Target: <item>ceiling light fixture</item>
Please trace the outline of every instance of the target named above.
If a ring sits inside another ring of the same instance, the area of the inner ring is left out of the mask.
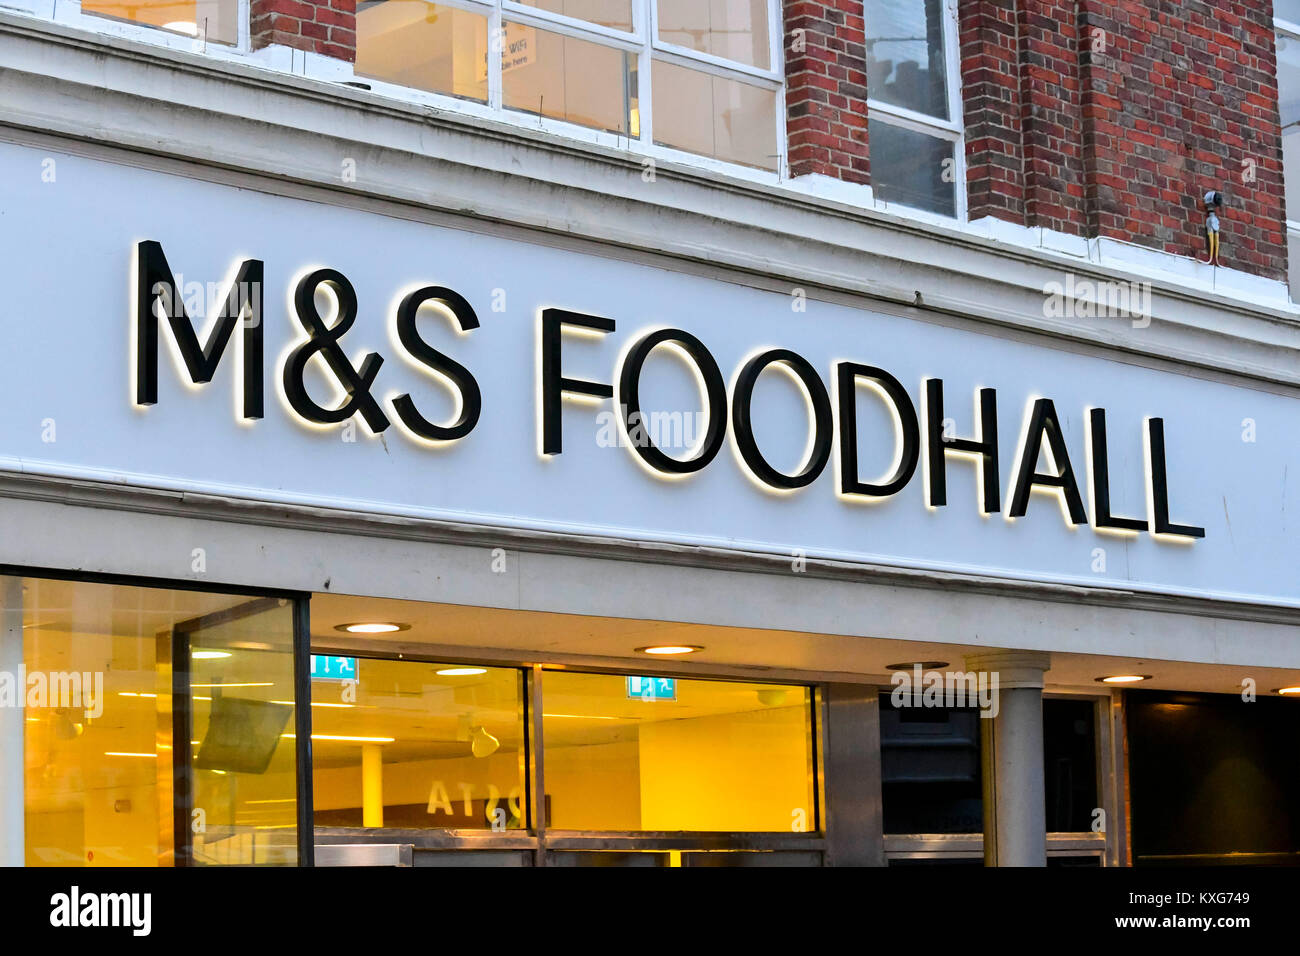
[[[1114,675],[1095,678],[1095,681],[1110,684],[1121,684],[1134,683],[1152,679],[1152,675],[1143,675],[1128,674],[1124,675]]]
[[[233,656],[231,652],[214,650],[194,650],[191,654],[192,660],[212,660],[229,658]]]
[[[438,670],[435,672],[437,676],[445,676],[449,677],[462,676],[475,676],[487,673],[486,668],[476,667],[452,667]]]
[[[1286,696],[1295,695],[1300,695],[1300,686],[1290,686],[1277,689],[1275,693]]]
[[[698,652],[704,650],[704,647],[695,645],[656,645],[636,648],[636,652],[652,655],[665,656],[684,655]]]
[[[362,622],[337,625],[333,628],[337,631],[356,634],[377,634],[390,633],[409,630],[411,625],[405,623],[391,622]]]
[[[886,669],[892,671],[910,671],[918,667],[924,670],[937,670],[949,666],[949,662],[945,661],[920,661],[918,662],[912,662],[898,663],[886,665]]]

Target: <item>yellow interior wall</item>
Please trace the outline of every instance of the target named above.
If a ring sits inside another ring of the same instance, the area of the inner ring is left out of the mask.
[[[641,826],[641,808],[640,765],[637,742],[633,740],[586,746],[547,747],[544,772],[551,810],[550,827],[559,829],[635,830]]]
[[[463,757],[383,764],[383,798],[386,806],[428,803],[435,782],[441,782],[453,803],[463,800],[462,783],[469,787],[471,799],[479,800],[489,797],[488,785],[495,783],[504,801],[513,786],[523,788],[519,778],[519,757],[517,753],[500,751],[485,758]],[[360,807],[362,798],[362,772],[359,755],[353,766],[317,769],[313,779],[315,809],[326,810]]]
[[[790,831],[800,808],[811,827],[809,747],[806,728],[807,710],[803,707],[782,707],[738,713],[642,724],[640,728],[640,825],[650,830]]]

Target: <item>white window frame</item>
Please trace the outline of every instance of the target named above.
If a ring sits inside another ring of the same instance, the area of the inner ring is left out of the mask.
[[[967,167],[964,144],[964,124],[960,45],[957,0],[943,0],[943,38],[946,75],[946,94],[949,119],[945,120],[874,99],[869,87],[867,105],[869,119],[948,141],[953,144],[954,217],[908,206],[904,207],[911,213],[934,218],[941,222],[965,222],[967,218]],[[885,3],[889,0],[863,0],[864,18],[870,18],[872,5]],[[882,205],[903,207],[903,203],[888,203],[878,200]]]
[[[500,58],[488,56],[488,109],[493,117],[551,130],[563,135],[624,148],[636,147],[645,154],[733,171],[743,170],[763,178],[787,178],[784,70],[783,24],[780,0],[767,0],[770,67],[762,69],[663,41],[658,38],[656,0],[632,0],[632,31],[619,30],[554,13],[513,0],[424,0],[486,16],[489,37],[500,36],[505,22],[517,23],[620,50],[637,56],[639,136],[635,138],[504,107]],[[776,121],[773,133],[777,150],[774,170],[743,165],[659,144],[654,142],[652,65],[656,59],[774,92]],[[414,94],[473,113],[476,103],[444,94],[418,91],[366,77],[375,89],[409,98]]]
[[[1280,18],[1274,17],[1275,37],[1281,37],[1300,44],[1300,24]],[[1300,242],[1300,221],[1285,218],[1288,240],[1295,240]],[[1293,302],[1300,302],[1300,288],[1290,288],[1290,297]],[[1292,265],[1290,261],[1290,241],[1288,241],[1288,287],[1290,287],[1290,276]],[[1300,184],[1291,183],[1284,186],[1284,190],[1300,190]],[[1285,126],[1279,130],[1281,136],[1285,137]],[[1286,197],[1284,192],[1284,218],[1286,214]]]

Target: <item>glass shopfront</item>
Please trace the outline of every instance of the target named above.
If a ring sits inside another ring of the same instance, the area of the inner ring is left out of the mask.
[[[423,865],[753,866],[823,864],[829,848],[822,748],[828,721],[826,686],[693,673],[689,664],[647,660],[645,669],[512,661],[486,645],[550,639],[579,629],[611,640],[674,625],[400,602],[407,623],[335,623],[339,614],[373,607],[366,599],[322,595],[314,636],[307,598],[11,573],[0,578],[4,630],[0,656],[0,810],[21,809],[21,862],[38,866],[296,865],[357,865],[379,861]],[[892,865],[982,862],[981,715],[974,707],[896,708],[885,691],[872,703],[879,726],[879,749],[855,754],[849,771],[880,781],[884,859]],[[1096,824],[1109,741],[1104,732],[1109,697],[1050,694],[1043,700],[1045,799],[1050,863],[1097,865],[1109,850]],[[465,640],[465,654],[424,654],[432,640]],[[16,827],[0,833],[12,862]]]

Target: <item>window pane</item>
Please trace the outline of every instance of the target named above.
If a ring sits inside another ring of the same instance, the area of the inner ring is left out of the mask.
[[[0,706],[0,803],[21,795],[25,822],[21,840],[0,833],[0,860],[36,866],[169,866],[181,855],[197,863],[296,863],[296,745],[293,734],[292,604],[196,592],[11,577],[0,579],[0,675],[25,674],[22,688],[0,679],[0,700],[17,689],[26,707]],[[187,640],[193,710],[172,698],[172,652],[184,659]]]
[[[1293,302],[1300,302],[1300,234],[1289,232],[1287,237],[1288,255],[1288,274],[1291,298]]]
[[[444,93],[483,102],[487,101],[487,18],[471,12],[419,0],[362,0],[357,6],[357,55],[355,70],[357,74],[432,92]]]
[[[894,707],[891,694],[880,695],[883,824],[885,834],[960,833],[980,833],[983,829],[979,712],[976,708]]]
[[[330,657],[328,662],[351,661],[351,669],[317,667],[317,673],[334,674],[312,679],[314,816],[316,826],[414,828],[511,829],[525,826],[523,716],[520,672],[515,669]]]
[[[773,170],[778,166],[776,135],[776,95],[773,91],[655,60],[653,64],[654,118],[654,139],[660,144],[732,162]]]
[[[765,69],[770,68],[770,44],[768,0],[657,0],[658,37],[664,41]]]
[[[806,687],[679,679],[669,685],[656,681],[647,694],[650,679],[547,671],[543,680],[543,734],[545,786],[549,825],[558,829],[684,831],[788,831],[814,828],[810,696]]]
[[[628,134],[631,114],[636,100],[634,58],[616,49],[517,24],[507,24],[502,60],[503,102],[506,107],[599,129]]]
[[[632,9],[631,0],[519,0],[525,5],[612,28],[629,32],[633,30]]]
[[[190,836],[192,858],[195,863],[243,865],[272,862],[296,863],[296,750],[292,621],[291,606],[274,600],[246,600],[230,609],[177,623],[172,640],[189,642],[192,703],[191,766],[194,810],[202,812],[201,829]]]
[[[1097,783],[1097,756],[1095,734],[1095,702],[1090,699],[1071,700],[1055,698],[1043,700],[1045,760],[1046,820],[1048,832],[1086,832],[1092,828],[1093,810],[1099,806]]]
[[[1286,215],[1288,219],[1300,221],[1300,41],[1278,36],[1277,45],[1277,69],[1280,117],[1283,129],[1282,138],[1285,188],[1286,192]]]
[[[81,9],[85,12],[158,27],[189,36],[203,36],[209,41],[232,45],[238,42],[239,0],[129,0],[125,2],[110,0],[83,0]]]
[[[944,0],[868,0],[865,12],[867,47],[868,93],[872,98],[942,119],[950,119],[947,102],[943,20]]]
[[[950,141],[872,119],[868,125],[872,184],[877,198],[886,202],[904,205],[948,216],[956,216],[955,169],[954,144]]]

